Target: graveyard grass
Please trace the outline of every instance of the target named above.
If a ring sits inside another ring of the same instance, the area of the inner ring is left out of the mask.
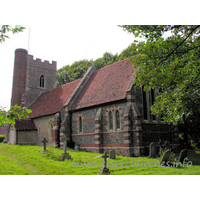
[[[0,143],[0,174],[3,175],[95,175],[99,174],[100,169],[103,162],[102,154],[96,153],[85,152],[68,149],[67,152],[72,156],[73,160],[69,160],[59,161],[59,157],[64,152],[60,149],[56,149],[52,147],[47,147],[48,152],[42,155],[43,147],[41,146],[34,146],[12,145]],[[200,175],[200,154],[193,152],[188,152],[188,160],[192,161],[194,165],[188,167],[186,163],[184,167],[162,167],[158,165],[154,168],[155,160],[157,163],[160,161],[153,158],[143,157],[128,157],[120,155],[121,156],[116,155],[116,159],[107,159],[107,163],[111,166],[108,166],[111,175]],[[131,163],[135,162],[138,165],[139,162],[140,167],[133,165],[131,168]],[[152,162],[153,167],[149,167],[148,162]],[[82,165],[85,161],[85,166]],[[124,165],[121,168],[121,163]],[[145,163],[147,163],[145,168],[144,165]],[[143,162],[143,168],[141,165]],[[95,163],[98,166],[94,166]]]

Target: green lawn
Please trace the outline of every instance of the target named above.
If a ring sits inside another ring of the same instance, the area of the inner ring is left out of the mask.
[[[11,145],[0,143],[0,174],[3,175],[96,175],[99,173],[103,159],[99,157],[102,154],[85,152],[80,152],[72,150],[68,150],[74,161],[71,160],[59,161],[59,157],[63,150],[53,148],[51,147],[47,147],[49,154],[42,154],[43,147],[39,146],[31,146]],[[185,164],[185,167],[163,167],[159,166],[159,160],[146,157],[140,157],[134,158],[122,156],[116,156],[116,159],[114,160],[107,159],[108,163],[110,166],[111,175],[194,175],[200,175],[200,154],[193,152],[188,152],[188,160],[193,162],[192,166]],[[136,162],[137,166],[134,166]],[[157,164],[155,167],[155,162]]]

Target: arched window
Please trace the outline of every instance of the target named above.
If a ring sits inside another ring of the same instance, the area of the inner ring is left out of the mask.
[[[83,122],[82,124],[82,118],[83,117],[79,116],[79,126],[78,130],[79,128],[79,133],[82,133],[83,130],[82,129]]]
[[[112,130],[113,128],[113,116],[111,110],[109,113],[109,129]]]
[[[40,80],[40,87],[44,87],[44,75],[41,75]]]
[[[117,130],[120,129],[120,115],[118,109],[116,112],[116,128]]]

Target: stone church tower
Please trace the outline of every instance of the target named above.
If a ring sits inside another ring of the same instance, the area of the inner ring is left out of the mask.
[[[29,108],[36,99],[44,92],[48,90],[52,89],[56,87],[56,78],[57,64],[54,60],[50,64],[48,60],[43,62],[39,59],[34,60],[32,55],[28,55],[28,54],[27,50],[23,49],[16,49],[15,54],[14,68],[13,75],[13,82],[12,93],[11,106],[18,105],[20,106]]]

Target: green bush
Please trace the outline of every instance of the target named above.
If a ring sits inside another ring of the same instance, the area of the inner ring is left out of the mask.
[[[0,135],[0,143],[3,142],[3,141],[5,137],[5,135]]]

